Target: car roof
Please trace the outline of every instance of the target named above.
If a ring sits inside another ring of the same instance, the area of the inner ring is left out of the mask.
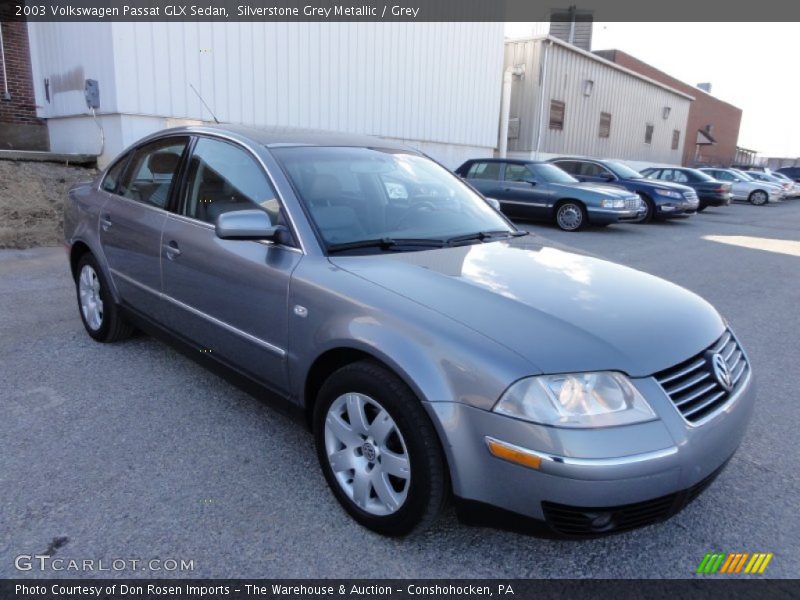
[[[148,137],[154,139],[165,135],[190,134],[230,135],[248,140],[253,143],[271,147],[302,146],[337,146],[360,147],[375,147],[409,151],[419,153],[415,149],[402,143],[373,136],[358,134],[352,134],[321,130],[280,126],[270,126],[260,127],[230,124],[217,124],[218,125],[183,126],[160,131]]]
[[[524,159],[508,158],[476,158],[474,159],[468,159],[465,163],[483,162],[492,163],[497,163],[502,162],[507,163],[524,165],[535,164],[546,164],[546,161],[540,161]]]

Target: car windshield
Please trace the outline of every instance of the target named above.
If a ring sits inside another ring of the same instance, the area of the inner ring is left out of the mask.
[[[457,238],[482,241],[497,237],[507,237],[518,232],[481,197],[457,177],[433,161],[414,153],[376,148],[354,147],[304,147],[275,148],[271,150],[290,180],[327,247],[328,251],[345,249],[376,250],[421,249],[440,246]]]
[[[604,165],[615,173],[614,174],[621,178],[630,179],[643,178],[642,174],[622,163],[615,161],[605,161]]]
[[[547,163],[532,163],[527,165],[537,180],[548,183],[560,183],[564,184],[573,183],[578,183],[578,180],[560,168],[555,165]]]

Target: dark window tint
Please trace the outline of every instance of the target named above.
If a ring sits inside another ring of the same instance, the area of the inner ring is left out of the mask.
[[[513,182],[522,182],[531,180],[533,177],[527,166],[516,164],[507,164],[505,170],[505,180]]]
[[[181,157],[187,144],[187,138],[169,138],[147,144],[135,151],[118,190],[119,194],[128,198],[162,208],[166,206]]]
[[[599,138],[606,138],[610,137],[611,121],[611,113],[601,112],[600,116],[599,129]]]
[[[582,176],[593,177],[597,177],[610,176],[611,174],[608,170],[598,164],[586,162],[584,163],[580,163],[580,168],[578,174]]]
[[[651,144],[652,142],[653,134],[654,130],[654,126],[650,124],[648,124],[647,126],[646,124],[645,136],[645,140],[644,140],[646,144]]]
[[[680,131],[678,130],[673,130],[671,150],[676,150],[679,148],[680,138]]]
[[[489,180],[499,180],[500,178],[501,163],[495,162],[477,162],[472,165],[467,176],[467,178]]]
[[[552,100],[550,105],[549,128],[555,130],[563,130],[565,119],[565,103],[561,101]]]
[[[268,213],[273,224],[280,223],[280,206],[275,193],[261,167],[253,157],[243,149],[227,142],[206,138],[199,138],[190,161],[183,212],[187,216],[213,224],[219,215],[226,212],[259,208]]]
[[[558,161],[554,163],[554,164],[563,170],[570,174],[575,175],[579,174],[580,168],[580,164],[575,161]]]
[[[106,174],[102,183],[102,189],[107,192],[114,193],[116,192],[120,177],[122,174],[125,166],[129,157],[130,156],[126,155],[113,164]]]
[[[646,177],[652,179],[661,179],[662,169],[647,169],[641,172]]]

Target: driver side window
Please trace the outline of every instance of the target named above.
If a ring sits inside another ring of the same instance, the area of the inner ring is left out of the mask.
[[[219,215],[227,212],[252,209],[262,209],[268,214],[273,225],[282,224],[281,209],[274,190],[265,175],[262,168],[248,152],[230,143],[210,138],[199,138],[189,164],[183,214],[194,219],[213,224]]]

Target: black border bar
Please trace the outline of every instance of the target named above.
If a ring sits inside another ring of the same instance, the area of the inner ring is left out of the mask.
[[[573,6],[581,18],[602,22],[800,22],[800,3],[792,0],[760,0],[756,2],[731,2],[727,0],[671,0],[667,1],[623,0],[299,0],[1,0],[0,19],[4,20],[105,22],[110,21],[134,21],[167,22],[171,21],[242,22],[262,21],[295,22],[449,22],[463,21],[484,22],[545,22]],[[752,44],[753,40],[743,39],[742,45]],[[709,43],[713,43],[713,30],[709,35]],[[678,33],[673,43],[681,43]]]

